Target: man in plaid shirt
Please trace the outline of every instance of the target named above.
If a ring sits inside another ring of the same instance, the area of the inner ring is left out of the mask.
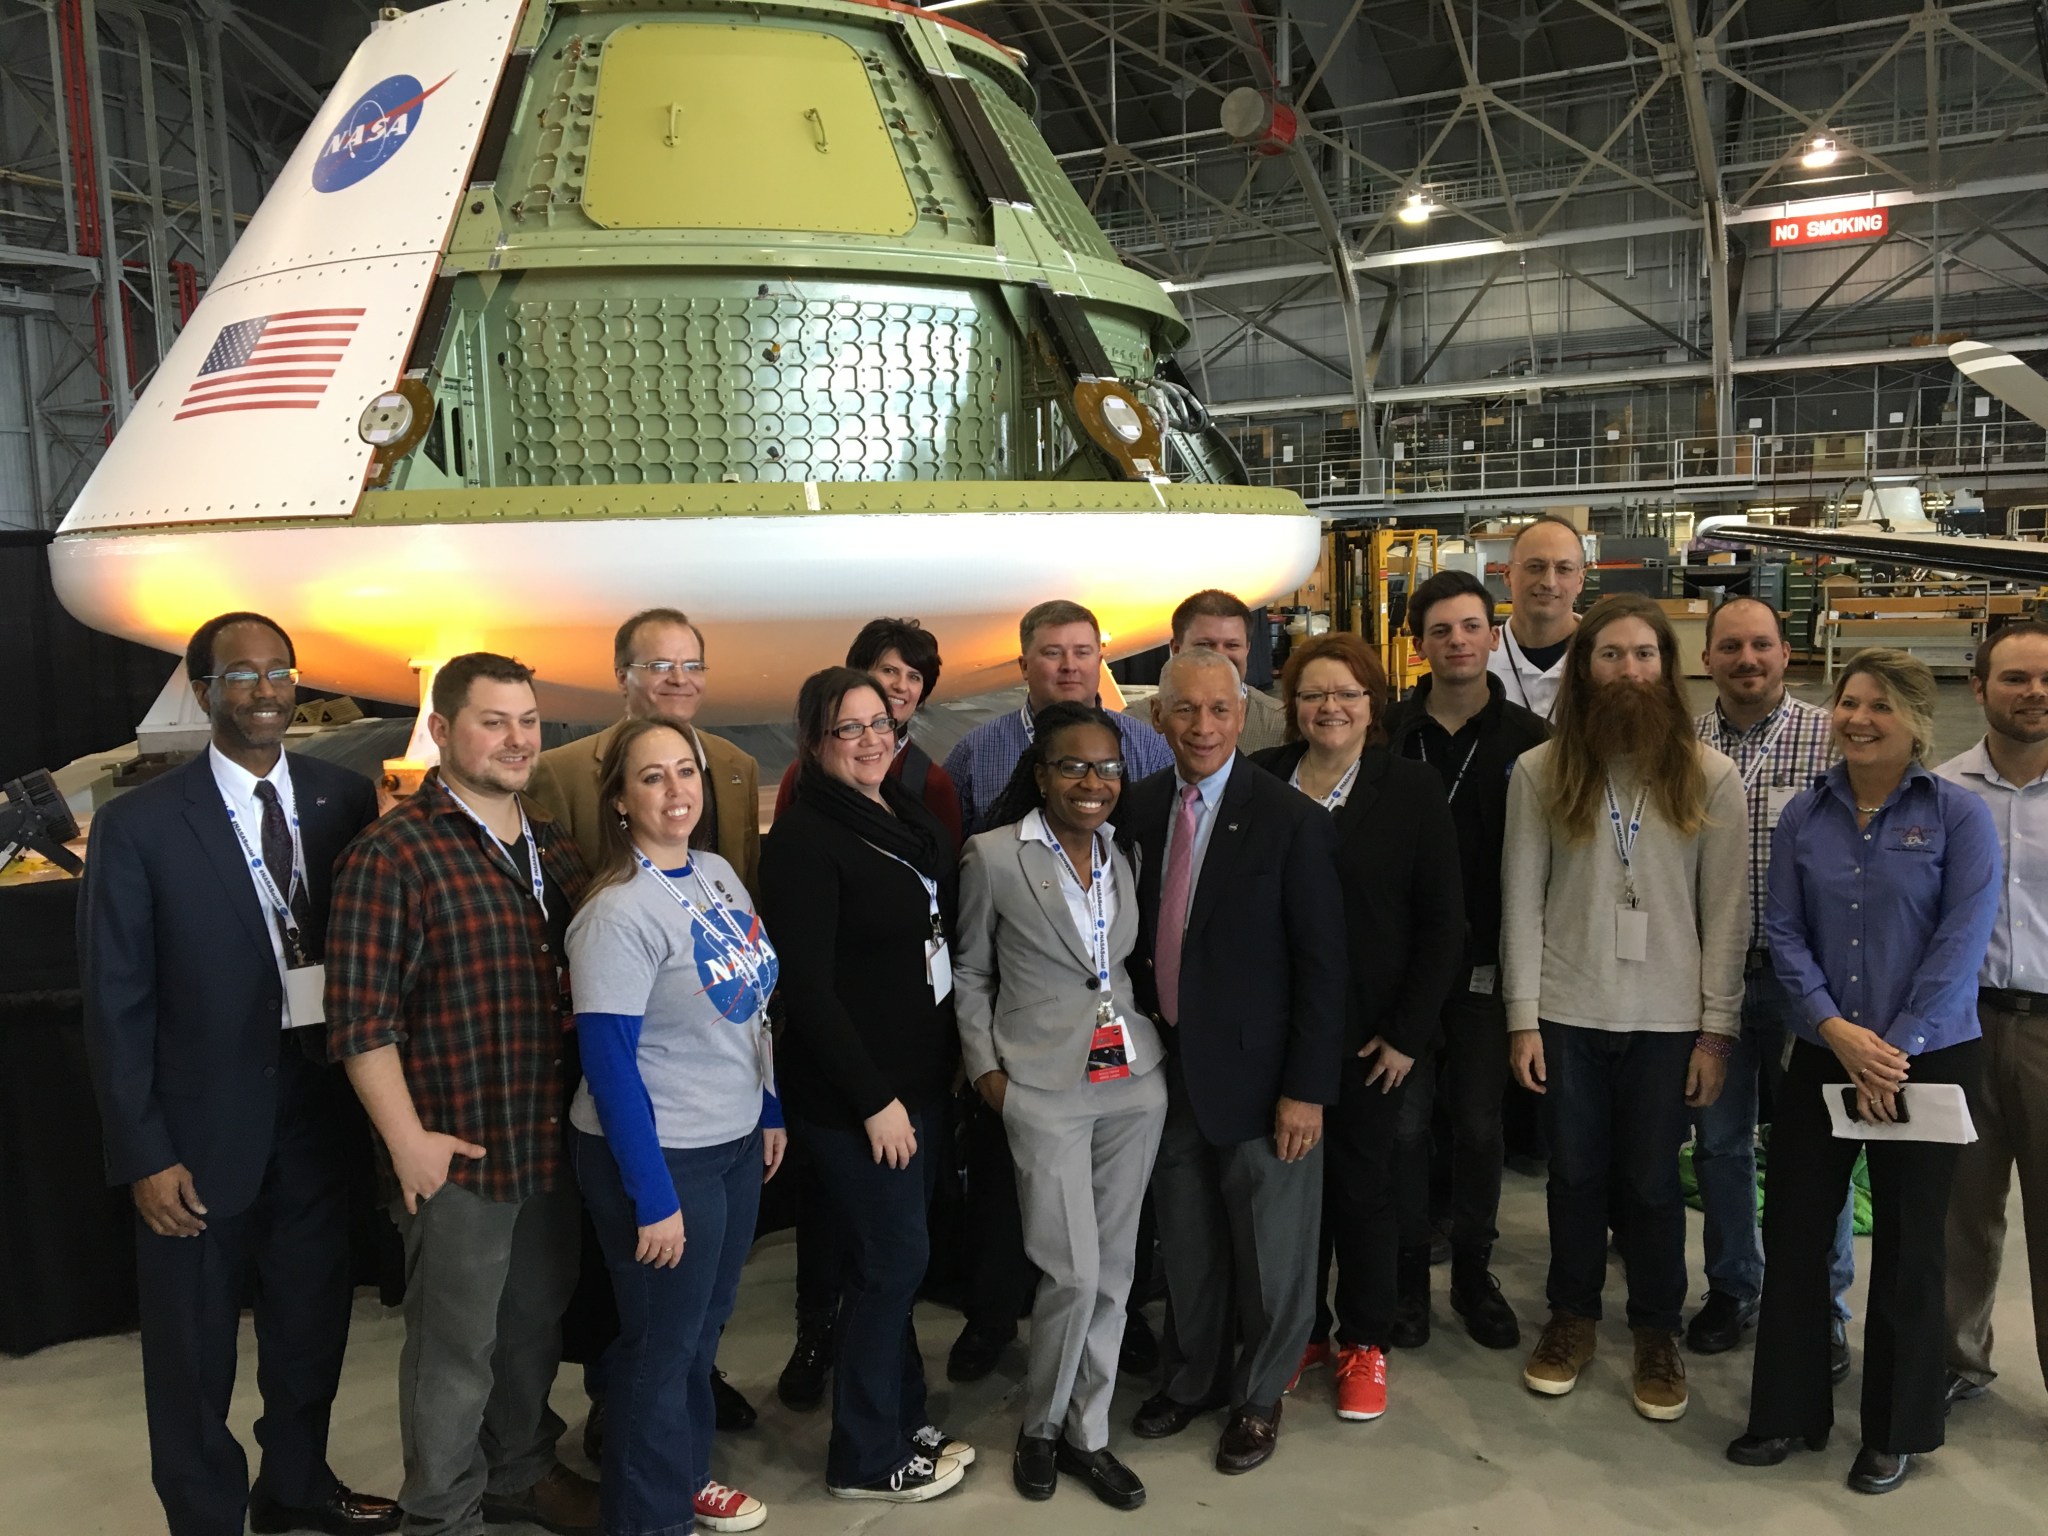
[[[484,1522],[529,1521],[555,1532],[598,1531],[597,1486],[560,1465],[554,1447],[565,1427],[546,1402],[560,1358],[560,1319],[578,1280],[578,1204],[565,1156],[562,1120],[575,1081],[563,934],[588,874],[574,843],[523,795],[541,744],[531,670],[506,657],[476,652],[450,661],[435,678],[429,728],[443,760],[412,797],[364,831],[338,865],[329,935],[326,1005],[331,1053],[343,1063],[380,1136],[385,1191],[404,1240],[407,1283],[399,1386],[405,1531],[423,1536],[480,1536]]]
[[[1784,806],[1823,775],[1837,755],[1829,731],[1829,712],[1791,697],[1783,679],[1791,656],[1777,612],[1756,598],[1736,597],[1725,601],[1709,616],[1705,662],[1717,691],[1716,706],[1694,719],[1698,739],[1732,759],[1743,777],[1749,818],[1752,927],[1746,965],[1742,1028],[1720,1097],[1695,1117],[1694,1165],[1704,1211],[1707,1298],[1687,1329],[1687,1347],[1695,1354],[1722,1353],[1739,1345],[1744,1329],[1754,1327],[1764,1269],[1757,1217],[1755,1143],[1761,1078],[1776,1088],[1782,1077],[1783,1046],[1797,1005],[1777,978],[1763,934],[1771,838]],[[1836,1381],[1848,1371],[1846,1292],[1853,1278],[1853,1194],[1839,1220],[1829,1271],[1835,1306],[1831,1348]]]

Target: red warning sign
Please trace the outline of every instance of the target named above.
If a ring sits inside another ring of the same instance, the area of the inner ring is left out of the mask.
[[[1888,233],[1889,219],[1887,208],[1799,215],[1772,220],[1770,227],[1770,243],[1773,248],[1797,247],[1881,238]]]

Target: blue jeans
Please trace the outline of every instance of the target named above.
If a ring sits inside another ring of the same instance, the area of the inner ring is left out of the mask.
[[[844,1215],[845,1256],[836,1329],[832,1385],[833,1421],[827,1460],[828,1487],[852,1487],[880,1480],[904,1465],[912,1454],[907,1437],[928,1421],[923,1362],[912,1324],[912,1309],[930,1259],[926,1217],[938,1161],[931,1153],[944,1104],[930,1109],[908,1111],[919,1149],[905,1170],[874,1160],[864,1128],[841,1129],[791,1118],[791,1136],[812,1155],[827,1199]]]
[[[1629,1324],[1676,1333],[1686,1292],[1685,1211],[1677,1164],[1689,1117],[1683,1093],[1695,1035],[1687,1032],[1623,1032],[1564,1026],[1545,1021],[1541,1025],[1547,1080],[1542,1109],[1550,1153],[1547,1198],[1551,1254],[1546,1296],[1553,1311],[1596,1321],[1601,1315],[1611,1207],[1627,1274]]]
[[[1726,1083],[1715,1104],[1695,1113],[1694,1167],[1704,1212],[1705,1269],[1709,1288],[1749,1306],[1762,1294],[1764,1263],[1756,1201],[1755,1135],[1759,1113],[1760,1084],[1767,1084],[1774,1102],[1782,1102],[1784,1047],[1796,1015],[1796,1003],[1767,963],[1750,969],[1746,977],[1741,1034],[1727,1064]],[[1846,1295],[1854,1277],[1853,1224],[1854,1190],[1838,1215],[1828,1264],[1834,1316],[1844,1324],[1851,1317]]]
[[[715,1417],[710,1381],[721,1332],[733,1309],[740,1273],[753,1239],[762,1185],[762,1138],[757,1130],[740,1139],[710,1147],[663,1150],[681,1207],[686,1242],[679,1265],[663,1269],[636,1261],[638,1221],[605,1138],[577,1132],[573,1150],[576,1173],[612,1278],[620,1316],[620,1335],[606,1354],[607,1418],[601,1482],[602,1521],[606,1536],[681,1536],[693,1530],[693,1497],[708,1482]]]

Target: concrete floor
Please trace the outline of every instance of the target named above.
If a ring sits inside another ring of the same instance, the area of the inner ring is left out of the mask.
[[[1391,1410],[1373,1425],[1342,1424],[1331,1412],[1327,1373],[1314,1375],[1289,1404],[1275,1461],[1251,1477],[1225,1478],[1212,1472],[1215,1426],[1160,1443],[1136,1442],[1126,1431],[1130,1414],[1150,1385],[1131,1382],[1118,1392],[1115,1444],[1151,1489],[1143,1512],[1125,1517],[1103,1508],[1070,1481],[1046,1508],[1025,1504],[1008,1485],[1008,1453],[1016,1432],[1022,1350],[1011,1350],[996,1375],[969,1388],[943,1382],[944,1356],[959,1320],[938,1308],[919,1312],[936,1417],[983,1448],[963,1487],[928,1507],[857,1506],[830,1500],[821,1484],[828,1414],[791,1415],[771,1389],[790,1342],[794,1255],[785,1235],[764,1241],[748,1270],[720,1363],[762,1410],[754,1431],[722,1439],[718,1474],[764,1499],[782,1536],[972,1528],[986,1536],[1059,1528],[1063,1535],[1173,1529],[1178,1536],[1289,1526],[1339,1532],[1600,1536],[1600,1533],[1733,1530],[1827,1536],[1828,1532],[2048,1531],[2048,1394],[2033,1349],[2018,1208],[1996,1318],[2004,1372],[1991,1397],[1957,1409],[1950,1446],[1925,1462],[1905,1488],[1881,1501],[1850,1495],[1842,1486],[1854,1445],[1860,1362],[1860,1325],[1851,1325],[1859,1370],[1836,1394],[1843,1421],[1827,1453],[1754,1472],[1729,1466],[1722,1447],[1742,1428],[1752,1356],[1750,1350],[1691,1362],[1692,1409],[1683,1421],[1654,1426],[1633,1413],[1626,1391],[1628,1333],[1617,1319],[1603,1325],[1600,1355],[1575,1394],[1559,1400],[1536,1399],[1520,1385],[1521,1353],[1484,1351],[1462,1335],[1443,1300],[1444,1271],[1437,1271],[1437,1335],[1425,1351],[1397,1354],[1391,1362]],[[0,1360],[0,1536],[130,1536],[163,1529],[149,1483],[137,1343],[132,1335],[60,1346],[22,1360]],[[343,1479],[366,1490],[395,1491],[400,1476],[393,1387],[402,1326],[365,1292],[358,1301],[350,1352],[332,1427],[332,1461]],[[1495,1266],[1507,1295],[1530,1327],[1540,1320],[1545,1249],[1542,1189],[1537,1181],[1509,1174]],[[1965,683],[1945,683],[1938,718],[1939,752],[1944,758],[1966,747],[1982,730]],[[234,1425],[247,1445],[255,1410],[253,1346],[247,1328]],[[575,1370],[564,1371],[556,1405],[573,1427],[583,1411]],[[1699,1217],[1691,1217],[1692,1274],[1700,1276]],[[1794,679],[1800,695],[1819,700],[1818,677]],[[1607,1294],[1618,1316],[1623,1288],[1617,1267]],[[581,1464],[574,1433],[563,1441],[565,1457]],[[1859,1267],[1868,1263],[1868,1240],[1857,1240]]]
[[[1133,1440],[1127,1420],[1150,1385],[1129,1382],[1118,1392],[1114,1442],[1151,1490],[1144,1512],[1119,1516],[1067,1481],[1049,1507],[1025,1504],[1008,1483],[1024,1356],[1013,1348],[993,1377],[963,1389],[943,1382],[943,1363],[958,1317],[927,1306],[918,1319],[939,1422],[982,1448],[964,1486],[929,1506],[850,1505],[830,1499],[821,1485],[828,1412],[793,1415],[773,1398],[773,1382],[789,1347],[794,1251],[783,1235],[764,1241],[751,1261],[720,1361],[762,1412],[753,1431],[721,1438],[717,1473],[770,1505],[769,1531],[804,1536],[872,1530],[1097,1533],[1174,1530],[1177,1536],[1255,1530],[1278,1519],[1305,1531],[1530,1536],[1721,1529],[1806,1536],[1836,1533],[2048,1530],[2048,1394],[2034,1357],[2018,1209],[1997,1311],[2002,1374],[1990,1397],[1957,1409],[1950,1445],[1923,1463],[1904,1490],[1876,1501],[1841,1486],[1853,1452],[1861,1356],[1860,1323],[1850,1329],[1859,1369],[1836,1394],[1842,1420],[1830,1449],[1766,1471],[1737,1469],[1722,1460],[1723,1445],[1743,1428],[1752,1350],[1690,1361],[1692,1409],[1675,1425],[1649,1424],[1629,1406],[1620,1268],[1611,1273],[1600,1354],[1572,1396],[1536,1399],[1520,1383],[1521,1352],[1487,1352],[1466,1338],[1449,1312],[1437,1270],[1436,1335],[1425,1350],[1392,1357],[1389,1414],[1370,1425],[1335,1420],[1327,1371],[1311,1375],[1288,1403],[1276,1460],[1254,1475],[1226,1479],[1210,1469],[1216,1427],[1198,1426],[1165,1443]],[[164,1528],[149,1485],[137,1341],[130,1335],[76,1343],[0,1364],[0,1531],[7,1536],[135,1536]],[[401,1324],[366,1292],[360,1298],[332,1435],[332,1464],[351,1485],[391,1493],[399,1480],[394,1384]],[[1509,1174],[1495,1267],[1527,1327],[1540,1320],[1545,1243],[1541,1184]],[[234,1423],[246,1446],[256,1409],[253,1347],[247,1326]],[[577,1371],[565,1369],[554,1402],[573,1430],[583,1415]],[[1700,1276],[1699,1217],[1691,1217],[1692,1275]],[[574,1432],[563,1440],[565,1457],[582,1466]],[[1857,1240],[1859,1267],[1868,1264],[1868,1239]]]

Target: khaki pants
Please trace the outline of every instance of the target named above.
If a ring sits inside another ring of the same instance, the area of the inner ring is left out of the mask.
[[[1985,1049],[1982,1093],[1970,1105],[1980,1140],[1962,1149],[1947,1215],[1946,1346],[1948,1367],[1976,1385],[1987,1385],[1996,1375],[1991,1364],[1993,1302],[2001,1270],[2007,1226],[2006,1214],[2012,1174],[2017,1166],[2024,1212],[2037,1351],[2048,1376],[2048,1015],[2011,1012],[1979,1002]]]

